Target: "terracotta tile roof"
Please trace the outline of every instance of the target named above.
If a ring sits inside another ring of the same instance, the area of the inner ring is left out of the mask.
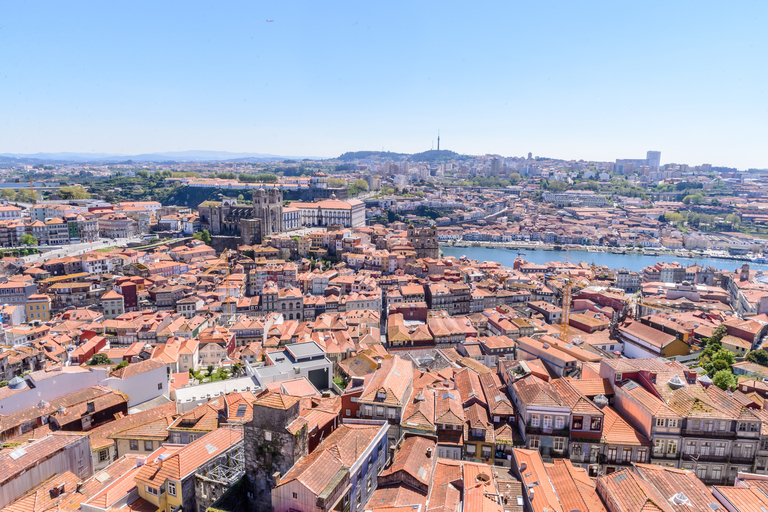
[[[557,391],[557,389],[550,382],[546,382],[534,376],[528,376],[515,382],[513,386],[522,402],[528,405],[561,406],[566,406],[566,404]]]
[[[3,512],[42,512],[50,510],[60,510],[60,504],[66,501],[73,505],[84,502],[88,496],[75,492],[77,484],[80,480],[76,475],[69,471],[56,475],[41,483],[23,495],[7,507],[3,508]],[[54,499],[49,491],[60,485],[64,485],[64,493]],[[78,508],[73,506],[74,509]]]
[[[428,438],[420,436],[413,436],[405,438],[395,455],[394,460],[391,465],[382,472],[380,476],[384,477],[395,474],[402,471],[418,482],[428,487],[433,477],[433,467],[436,460],[436,443],[432,440]],[[431,456],[427,456],[427,452],[431,449]]]
[[[556,389],[563,401],[570,407],[572,412],[576,414],[585,414],[594,416],[598,416],[602,415],[601,410],[593,402],[570,385],[570,383],[564,379],[554,379],[552,384]]]
[[[463,405],[465,405],[472,400],[487,405],[481,382],[479,376],[474,370],[467,368],[455,373],[454,379]]]
[[[485,373],[479,375],[480,380],[486,401],[491,415],[506,416],[510,416],[514,414],[515,410],[507,394],[506,387],[503,386],[497,374],[493,373]]]
[[[254,406],[261,406],[275,409],[286,410],[293,406],[300,401],[300,397],[293,396],[275,392],[269,392],[258,397],[253,403]]]
[[[225,428],[218,428],[185,446],[161,461],[155,461],[144,465],[136,475],[136,481],[158,488],[168,479],[180,481],[208,461],[218,456],[243,440],[243,429]]]
[[[376,371],[366,385],[359,400],[359,401],[379,404],[394,405],[404,404],[407,399],[406,392],[413,379],[413,368],[410,362],[395,355],[392,359],[382,361],[381,368]],[[385,398],[377,398],[381,393]]]
[[[600,477],[597,484],[599,493],[609,510],[627,512],[676,512],[662,494],[654,487],[637,474],[628,469],[624,469],[608,475]]]
[[[522,482],[524,489],[535,482],[539,485],[532,486],[534,493],[534,497],[531,502],[533,512],[571,512],[563,510],[556,493],[549,478],[545,467],[538,451],[516,448],[512,451],[519,467],[525,462],[526,469],[522,471]]]
[[[602,408],[604,416],[602,439],[604,443],[612,445],[637,446],[652,446],[652,443],[646,437],[636,430],[627,422],[610,406]]]
[[[720,501],[725,501],[726,505],[730,505],[731,509],[741,512],[761,512],[768,509],[768,496],[758,488],[740,488],[721,486],[713,486],[713,494],[721,496]]]
[[[424,388],[418,389],[414,388],[412,392],[411,397],[403,412],[401,423],[403,429],[412,428],[416,428],[433,432],[435,431],[437,421],[435,411],[435,391],[428,388]]]
[[[163,361],[155,359],[150,359],[136,363],[133,363],[112,372],[110,375],[116,378],[125,379],[133,377],[165,366]]]
[[[606,396],[613,396],[614,392],[609,379],[575,379],[571,377],[567,377],[566,380],[571,386],[582,394],[588,397],[593,397],[602,394]]]
[[[620,388],[627,393],[641,406],[651,413],[653,416],[665,418],[681,418],[680,414],[671,408],[663,401],[632,380],[621,383]]]
[[[585,512],[607,512],[595,489],[594,485],[590,480],[583,468],[575,468],[569,460],[555,459],[553,465],[547,468],[547,472],[552,485],[556,492],[564,511],[579,510]],[[576,473],[581,473],[577,478]]]
[[[678,493],[683,493],[691,502],[686,505],[672,504],[672,508],[677,512],[696,510],[719,512],[725,512],[725,508],[717,502],[707,487],[696,476],[692,471],[661,466],[653,464],[635,464],[632,469],[640,475],[642,479],[655,487],[663,497],[669,498]]]
[[[40,460],[44,459],[58,452],[70,444],[82,439],[86,434],[74,433],[55,432],[40,440],[0,452],[0,485],[11,479],[15,478],[18,474],[38,464]],[[22,448],[23,454],[18,450]]]
[[[326,438],[313,452],[297,461],[281,480],[279,487],[295,480],[299,482],[316,495],[320,494],[330,481],[336,477],[341,471],[348,470],[375,439],[381,429],[380,425],[360,424],[342,424]]]
[[[426,496],[410,487],[401,486],[382,488],[377,488],[371,496],[364,508],[367,511],[383,512],[389,509],[399,507],[404,507],[410,510],[414,506],[426,507]],[[397,510],[397,512],[408,512],[403,510]]]
[[[437,390],[435,396],[436,403],[435,408],[435,423],[442,425],[464,426],[465,420],[464,411],[460,400],[460,396],[457,390],[446,389],[444,390]]]
[[[168,402],[166,404],[133,414],[124,416],[115,420],[100,426],[88,432],[92,450],[94,451],[113,444],[113,435],[128,429],[142,426],[148,423],[153,422],[161,418],[172,417],[176,415],[176,407],[174,402]]]

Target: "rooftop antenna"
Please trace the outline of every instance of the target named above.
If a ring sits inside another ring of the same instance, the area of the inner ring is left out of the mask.
[[[437,151],[441,150],[440,149],[440,130],[438,130],[437,145]]]

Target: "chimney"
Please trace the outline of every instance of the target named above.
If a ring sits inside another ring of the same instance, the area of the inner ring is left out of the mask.
[[[272,474],[273,481],[274,483],[273,484],[275,487],[279,485],[281,480],[281,474],[279,471]]]
[[[432,456],[433,449],[430,446],[428,449],[427,447],[426,454],[427,458],[431,458]]]
[[[394,460],[396,452],[396,445],[392,443],[389,447],[389,464],[392,464]]]
[[[90,401],[88,402],[87,403],[87,414],[93,414],[95,411],[95,405],[94,401]]]

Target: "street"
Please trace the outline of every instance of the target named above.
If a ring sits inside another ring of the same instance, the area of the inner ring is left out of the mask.
[[[91,251],[109,247],[125,247],[130,242],[136,242],[141,241],[141,236],[136,236],[131,238],[119,238],[116,242],[111,239],[101,239],[92,243],[84,243],[65,245],[52,250],[44,251],[43,253],[23,257],[25,262],[31,262],[44,261],[55,258],[59,258],[78,255]]]

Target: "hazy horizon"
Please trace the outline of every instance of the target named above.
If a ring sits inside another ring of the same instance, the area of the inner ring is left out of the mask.
[[[708,164],[741,168],[768,168],[765,124],[768,39],[762,35],[768,4],[674,3],[557,2],[552,4],[439,2],[333,3],[234,2],[215,6],[204,2],[44,3],[3,2],[0,8],[0,97],[4,99],[0,133],[0,153],[24,154],[69,152],[132,155],[196,150],[335,157],[347,151],[374,150],[414,153],[435,148],[438,129],[442,148],[469,155],[540,156],[570,160],[613,161],[618,158],[643,158],[648,150],[662,151],[662,163]]]

